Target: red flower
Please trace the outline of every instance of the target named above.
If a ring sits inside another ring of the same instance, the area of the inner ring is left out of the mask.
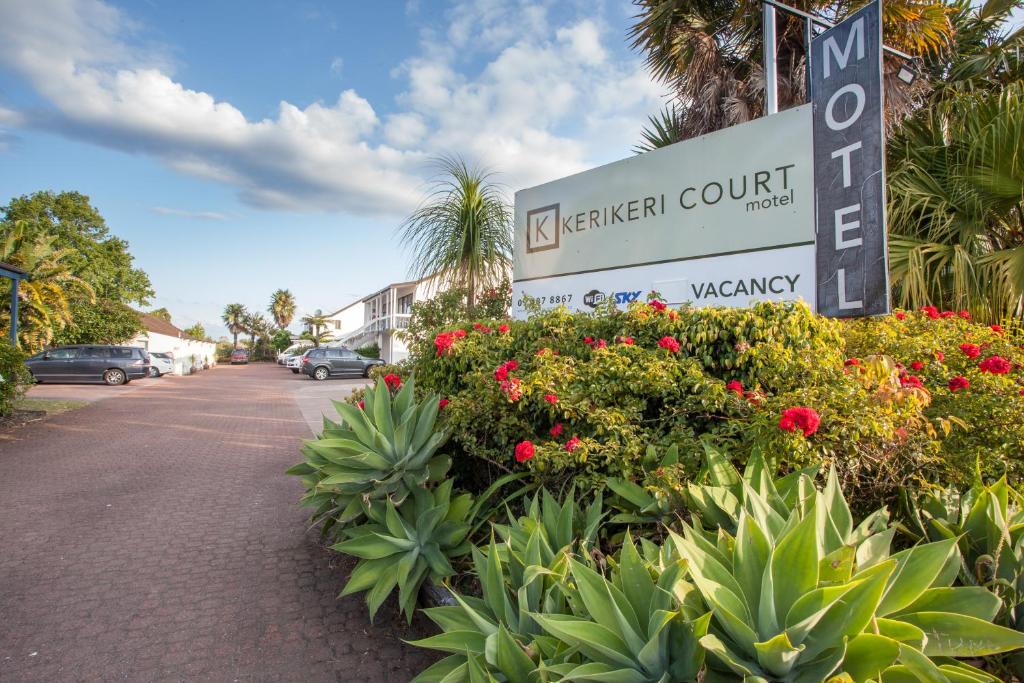
[[[628,345],[633,345],[634,341],[633,337],[629,336],[622,337],[621,336],[616,338],[616,341],[621,344]]]
[[[897,312],[893,314],[897,319],[901,321],[905,320],[906,316],[906,314],[902,312]]]
[[[596,349],[601,349],[606,348],[607,344],[605,340],[603,339],[598,339],[592,346]]]
[[[744,389],[742,383],[737,380],[732,380],[726,384],[726,390],[734,393],[738,396],[742,397],[744,393]]]
[[[583,339],[583,340],[585,344],[589,345],[593,344],[593,338],[589,336],[588,336]]]
[[[945,358],[944,353],[940,350],[934,352],[934,356],[939,362],[943,362]]]
[[[676,339],[670,336],[665,336],[659,340],[658,345],[660,347],[668,350],[673,353],[678,353],[680,350],[680,344]]]
[[[959,317],[966,320],[971,320],[971,314],[966,310],[961,310],[959,313]]]
[[[452,334],[457,338],[462,338],[466,336],[466,331],[462,329],[458,329],[452,332]]]
[[[817,412],[813,408],[798,406],[784,410],[781,415],[778,425],[781,430],[792,432],[801,431],[805,437],[809,436],[816,432],[820,424],[820,418]]]
[[[956,315],[957,314],[952,311],[943,311],[940,315],[941,318],[952,318],[956,316]]]
[[[365,410],[365,402],[361,399],[357,404],[358,408],[361,410]]]
[[[439,410],[443,410],[449,403],[450,402],[448,399],[444,398],[440,398],[439,401]]]
[[[981,352],[981,348],[977,345],[968,343],[960,344],[960,349],[967,357],[972,359],[978,357]]]
[[[516,378],[511,378],[501,382],[500,388],[503,393],[505,393],[510,401],[514,402],[522,397],[521,381]]]
[[[1002,334],[1002,329],[1000,325],[996,324],[990,325],[990,329],[994,332],[998,334]]]
[[[927,306],[920,309],[920,311],[926,315],[931,319],[937,319],[939,316],[939,312],[935,306]]]
[[[519,366],[517,361],[513,359],[506,362],[505,365],[509,371],[515,371]]]
[[[923,384],[921,380],[917,376],[911,375],[907,375],[900,378],[900,382],[902,387],[913,388],[923,388]]]
[[[564,447],[567,452],[571,453],[576,450],[579,446],[581,442],[577,436],[573,436],[570,440],[567,441]]]
[[[554,394],[544,394],[544,400],[553,405],[558,403],[558,396]]]
[[[664,311],[667,307],[666,303],[656,299],[649,302],[648,305],[653,309],[657,311]]]
[[[550,435],[556,438],[563,433],[563,425],[560,423],[556,423],[549,431]]]
[[[918,371],[924,368],[924,363],[921,361],[916,361],[916,360],[911,362],[910,366],[912,370]]]
[[[437,351],[437,356],[440,356],[449,351],[450,351],[453,346],[455,337],[451,332],[444,332],[437,334],[434,341]]]
[[[969,388],[970,383],[969,383],[968,379],[959,375],[950,379],[948,383],[948,389],[953,392]]]
[[[495,370],[494,375],[495,379],[500,382],[505,382],[509,377],[509,373],[517,369],[518,367],[518,362],[514,360],[511,360],[504,363]]]
[[[903,427],[898,427],[894,432],[894,436],[898,442],[904,442],[909,436],[908,431]]]
[[[386,374],[383,379],[385,383],[390,389],[395,390],[399,389],[401,385],[401,379],[399,375],[393,374]]]
[[[1011,368],[1011,363],[1006,359],[997,355],[993,355],[980,362],[978,366],[981,371],[996,374],[1006,374],[1010,372]]]
[[[534,458],[534,447],[531,441],[525,440],[518,443],[515,448],[515,458],[517,462],[522,463]]]
[[[501,324],[498,328],[499,333],[504,334],[508,333],[510,330],[510,326],[506,324]]]
[[[752,404],[756,406],[760,405],[764,400],[764,396],[761,392],[757,391],[748,391],[743,394],[745,399]]]
[[[1021,396],[1024,396],[1024,388],[1022,388],[1019,392],[1020,397]]]
[[[491,328],[480,323],[474,323],[474,329],[479,332],[483,334],[488,334],[491,332]]]
[[[850,358],[844,361],[844,366],[859,366],[861,363],[860,358]]]

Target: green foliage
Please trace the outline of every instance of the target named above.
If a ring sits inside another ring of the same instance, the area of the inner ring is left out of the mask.
[[[713,614],[711,633],[700,639],[714,670],[746,680],[823,681],[838,673],[846,674],[841,680],[944,680],[997,680],[959,664],[950,658],[989,655],[1024,647],[1024,634],[991,623],[999,608],[999,600],[985,590],[972,587],[951,587],[961,560],[955,539],[924,544],[890,555],[890,534],[859,534],[849,507],[832,476],[824,491],[815,490],[806,476],[802,476],[795,507],[786,516],[750,488],[739,512],[735,537],[720,528],[717,534],[704,531],[700,525],[686,526],[684,536],[672,534],[672,542],[688,565],[693,583]]]
[[[278,329],[271,338],[270,345],[275,351],[280,352],[284,351],[292,345],[292,337],[290,332],[286,329]]]
[[[360,558],[341,594],[343,596],[367,590],[366,599],[372,619],[382,603],[397,585],[399,606],[411,621],[420,587],[426,579],[436,582],[453,575],[455,571],[449,560],[469,553],[472,545],[466,540],[471,527],[473,501],[471,494],[452,495],[453,480],[448,479],[435,489],[428,489],[417,486],[411,489],[411,501],[407,504],[396,504],[394,499],[358,501],[368,519],[367,523],[344,528],[346,539],[331,547],[336,550]]]
[[[410,345],[420,345],[432,342],[434,334],[438,329],[478,317],[482,319],[495,320],[505,318],[511,305],[511,286],[507,278],[503,278],[497,286],[484,289],[478,296],[473,314],[469,309],[466,289],[453,288],[437,293],[434,297],[414,302],[411,308],[411,315],[408,327],[400,333]]]
[[[415,382],[411,379],[393,396],[384,381],[378,378],[375,390],[364,393],[364,408],[335,401],[335,407],[343,420],[338,424],[325,419],[323,432],[315,439],[305,441],[302,450],[305,461],[289,469],[288,473],[301,477],[307,490],[302,503],[313,508],[312,518],[313,524],[322,524],[325,534],[358,522],[366,515],[366,502],[387,500],[400,507],[410,494],[431,482],[439,482],[450,467],[450,457],[438,453],[448,434],[437,426],[438,396],[428,396],[420,401],[414,400]]]
[[[101,214],[90,202],[89,197],[77,192],[59,192],[42,191],[12,199],[8,205],[0,208],[0,238],[6,236],[17,220],[25,223],[30,237],[52,238],[52,245],[55,250],[68,252],[63,261],[71,274],[88,284],[97,297],[127,304],[136,303],[144,306],[153,294],[152,284],[145,272],[133,266],[133,258],[128,250],[128,242],[112,236]]]
[[[95,303],[82,300],[74,301],[70,306],[72,321],[69,326],[55,333],[52,343],[56,345],[65,344],[88,344],[92,343],[111,344],[125,343],[144,331],[140,316],[135,310],[125,304],[110,299],[97,299]]]
[[[233,336],[233,347],[238,347],[238,335],[246,330],[246,321],[249,313],[241,303],[232,303],[225,306],[222,316],[223,323],[227,326],[228,330]]]
[[[172,322],[172,317],[170,312],[164,307],[152,310],[147,313],[152,316],[170,323]]]
[[[11,345],[9,338],[1,338],[0,343],[0,416],[9,415],[13,410],[14,402],[24,395],[26,387],[31,382],[31,376],[24,364],[25,354],[19,349]]]
[[[268,310],[278,328],[287,328],[293,319],[296,311],[296,303],[294,295],[288,289],[278,289],[271,295],[271,299]]]
[[[863,358],[870,354],[883,354],[904,366],[904,372],[921,380],[930,400],[923,413],[932,429],[942,436],[942,476],[935,480],[940,486],[955,485],[959,487],[970,485],[976,462],[986,479],[994,479],[1006,473],[1012,481],[1021,481],[1024,474],[1024,432],[1019,428],[1024,421],[1024,379],[1019,366],[1024,363],[1024,338],[1019,327],[1009,325],[997,332],[986,325],[978,325],[958,316],[933,319],[922,311],[848,322],[843,326],[848,356]],[[999,356],[1010,360],[1013,369],[1004,375],[983,371],[978,365],[989,356]],[[970,382],[969,388],[954,391],[949,388],[949,380],[960,375]],[[972,359],[960,348],[963,343],[978,346],[978,356]]]
[[[369,358],[380,358],[380,348],[376,341],[353,350],[360,355]]]
[[[183,330],[184,334],[194,339],[203,340],[209,340],[204,327],[201,323],[196,323],[191,326]]]

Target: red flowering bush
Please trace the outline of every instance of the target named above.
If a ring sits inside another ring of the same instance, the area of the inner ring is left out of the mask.
[[[965,356],[971,359],[977,358],[981,353],[981,348],[978,344],[964,343],[958,346]]]
[[[948,382],[947,386],[950,392],[954,392],[968,389],[970,385],[969,379],[961,375],[958,375],[951,378]]]
[[[792,432],[801,431],[804,437],[810,436],[816,432],[820,424],[820,415],[812,408],[799,406],[786,409],[782,413],[778,422],[779,428],[785,431]]]
[[[670,336],[664,336],[658,342],[658,346],[673,353],[678,353],[681,347],[678,341],[674,338]]]
[[[1012,367],[1010,361],[998,355],[994,355],[987,358],[980,362],[978,366],[981,371],[996,374],[1008,374]]]
[[[514,453],[515,460],[520,463],[523,463],[533,458],[535,453],[534,445],[530,440],[525,440],[520,442],[515,446]]]
[[[400,388],[402,381],[400,376],[396,374],[390,373],[392,374],[386,374],[383,379],[388,388],[394,391],[398,390]]]
[[[734,393],[738,396],[743,397],[744,395],[744,389],[743,385],[740,381],[736,380],[732,380],[726,383],[726,390]]]

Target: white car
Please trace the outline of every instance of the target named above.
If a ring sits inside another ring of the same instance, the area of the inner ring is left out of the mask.
[[[150,377],[159,377],[165,374],[173,374],[175,369],[173,357],[170,353],[160,352],[150,352]]]
[[[288,356],[285,362],[285,366],[291,370],[294,374],[298,374],[301,370],[302,366],[302,361],[306,351],[302,351],[299,355]]]
[[[304,342],[291,345],[286,349],[278,354],[277,358],[277,362],[282,365],[287,365],[289,358],[296,356],[300,356],[313,345],[309,342]]]

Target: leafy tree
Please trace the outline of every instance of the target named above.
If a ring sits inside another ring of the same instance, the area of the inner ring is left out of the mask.
[[[53,344],[67,344],[96,343],[119,344],[129,341],[145,330],[138,313],[128,305],[108,299],[97,299],[95,303],[82,302],[75,306],[73,320],[70,325],[56,333],[53,340]]]
[[[26,271],[30,276],[19,284],[18,338],[28,351],[35,351],[51,343],[55,335],[72,324],[71,299],[77,296],[90,303],[95,303],[94,292],[90,285],[72,273],[66,261],[74,256],[71,249],[55,248],[56,238],[35,232],[23,221],[16,221],[6,226],[0,241],[0,260]],[[0,297],[0,309],[6,313],[8,332],[10,323],[10,282],[0,283],[4,293]]]
[[[12,199],[8,205],[0,208],[0,237],[10,230],[15,221],[23,221],[30,236],[54,236],[54,249],[69,250],[63,261],[70,273],[88,283],[96,296],[126,303],[145,305],[154,292],[150,281],[145,272],[133,266],[133,259],[128,250],[128,242],[111,235],[105,221],[86,195],[76,192],[60,192],[42,191]]]
[[[477,168],[471,168],[459,157],[442,157],[436,161],[440,171],[434,182],[432,192],[426,203],[405,220],[400,230],[402,243],[413,252],[412,272],[416,278],[437,274],[442,284],[466,289],[469,309],[473,309],[480,289],[497,283],[506,272],[512,249],[512,217],[507,202],[497,187],[490,182],[490,172]]]
[[[318,311],[316,314],[304,316],[300,321],[305,325],[307,329],[301,336],[302,339],[306,339],[312,341],[315,347],[319,347],[320,345],[329,341],[332,336],[331,332],[325,329],[327,325],[327,318]]]
[[[296,304],[294,296],[288,289],[278,289],[272,295],[268,311],[279,328],[287,328],[292,321],[296,311]]]
[[[204,326],[200,323],[196,323],[182,331],[186,334],[186,335],[195,339],[204,340],[208,340],[208,338]]]
[[[763,47],[760,2],[751,0],[633,0],[639,10],[630,33],[633,47],[644,53],[651,75],[671,88],[676,98],[659,117],[653,117],[638,151],[645,151],[761,117],[764,109]],[[938,0],[890,0],[883,5],[883,30],[886,43],[916,56],[937,52],[949,40],[952,32],[945,3]],[[778,101],[780,111],[806,102],[804,22],[779,11],[777,18]],[[900,66],[899,61],[887,57],[885,65],[886,106],[894,121],[900,119],[915,107],[924,88],[923,84],[909,87],[893,76]],[[805,0],[794,6],[837,22],[860,6],[860,2]]]
[[[245,331],[245,319],[248,314],[246,309],[241,303],[233,303],[226,306],[222,315],[222,320],[227,327],[229,331],[233,336],[233,346],[237,348],[238,344],[238,335]]]
[[[288,348],[292,343],[292,335],[287,329],[278,329],[271,338],[270,343],[272,348],[279,352]]]
[[[170,323],[172,322],[172,318],[170,312],[164,307],[152,310],[148,314],[152,316]]]

